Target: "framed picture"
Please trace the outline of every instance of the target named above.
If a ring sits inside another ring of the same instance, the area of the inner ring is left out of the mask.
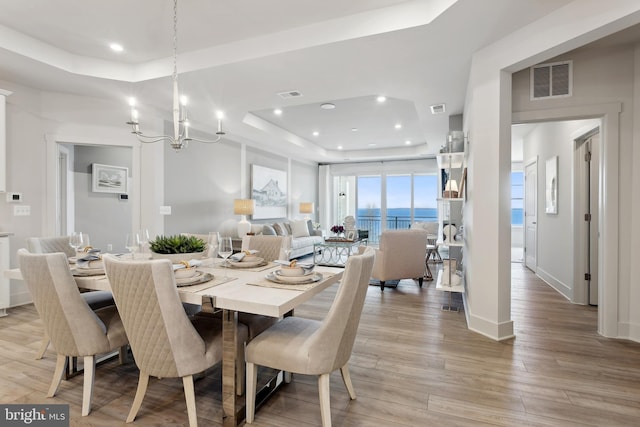
[[[92,192],[117,193],[127,193],[128,189],[128,168],[124,167],[92,163]]]
[[[348,230],[346,234],[346,239],[354,241],[356,238],[356,231],[354,230]]]
[[[252,197],[255,201],[255,207],[252,219],[258,219],[286,218],[287,214],[287,172],[258,165],[252,165],[251,174],[251,191]]]
[[[558,198],[558,179],[557,175],[558,163],[558,156],[554,156],[546,161],[546,175],[545,180],[546,184],[545,191],[546,207],[545,212],[548,214],[558,214],[558,208],[557,204]]]

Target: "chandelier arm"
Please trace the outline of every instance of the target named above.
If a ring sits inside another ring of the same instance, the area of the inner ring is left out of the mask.
[[[136,134],[138,140],[143,143],[152,143],[166,141],[173,143],[174,139],[168,136],[149,136],[141,134]]]
[[[202,143],[218,143],[222,139],[222,135],[218,135],[215,140],[206,140],[194,138],[189,138],[190,141],[194,141]]]

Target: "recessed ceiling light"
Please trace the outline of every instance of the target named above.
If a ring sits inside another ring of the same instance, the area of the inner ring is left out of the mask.
[[[379,96],[375,99],[377,99],[377,102],[381,103],[385,102],[387,98],[384,96]]]
[[[369,143],[368,146],[370,147],[374,147],[378,144],[374,143]]]
[[[410,140],[406,140],[405,143],[406,145],[410,145],[411,143],[411,141]]]
[[[395,129],[401,129],[402,127],[403,126],[399,123],[395,124]]]
[[[328,110],[335,109],[336,107],[334,104],[330,103],[324,103],[320,105],[320,108],[323,109]]]
[[[114,51],[117,52],[121,52],[124,50],[123,46],[117,43],[112,43],[108,46]]]
[[[319,132],[318,131],[314,131],[312,134],[314,135],[312,136],[318,136],[319,134]]]
[[[357,132],[359,129],[356,127],[352,127],[354,128],[351,128],[352,133],[353,132]]]
[[[343,146],[337,146],[338,151],[339,150],[342,150],[343,148]]]
[[[282,110],[277,108],[273,110],[274,114],[279,115],[283,114],[282,113]]]

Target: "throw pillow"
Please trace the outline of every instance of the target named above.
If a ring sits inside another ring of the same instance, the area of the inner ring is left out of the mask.
[[[291,235],[293,233],[291,224],[289,222],[284,222],[286,223],[283,223],[285,228],[286,228],[288,236],[289,235]]]
[[[286,236],[288,235],[287,230],[283,224],[281,223],[275,223],[274,222],[273,227],[276,233],[276,235],[282,236]]]
[[[293,237],[306,237],[310,236],[308,226],[306,221],[304,220],[297,220],[291,222],[292,232]]]
[[[307,226],[309,234],[309,236],[311,236],[315,235],[315,231],[313,227],[313,224],[311,220],[307,220]]]
[[[262,234],[265,235],[276,235],[276,231],[274,229],[271,225],[265,224],[264,226],[263,224],[263,229]]]

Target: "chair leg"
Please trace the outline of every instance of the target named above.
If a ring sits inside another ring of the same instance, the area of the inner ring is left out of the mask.
[[[384,290],[385,281],[381,280],[380,283],[380,285],[381,291],[385,291]]]
[[[418,278],[419,287],[422,288],[423,284],[424,277],[423,279],[423,277],[419,277],[421,278]]]
[[[57,357],[56,365],[51,385],[47,395],[47,397],[54,397],[60,384],[63,375],[66,369],[68,358],[64,355],[58,354]]]
[[[189,420],[189,427],[197,427],[197,420],[196,407],[194,386],[193,375],[190,375],[182,377],[188,416]]]
[[[252,423],[254,419],[255,409],[256,388],[257,384],[257,368],[255,364],[248,362],[246,364],[246,370],[245,374],[246,378],[246,423],[248,424]]]
[[[95,371],[95,356],[85,356],[84,358],[83,389],[82,416],[87,416],[90,412],[91,408],[92,394],[94,385]]]
[[[331,427],[330,399],[330,374],[323,374],[318,377],[319,395],[321,413],[322,423],[322,427]]]
[[[133,422],[141,406],[148,385],[149,379],[149,375],[142,371],[140,371],[137,389],[131,409],[126,420],[127,423]]]
[[[35,359],[39,360],[43,358],[46,352],[50,342],[50,340],[48,335],[45,331],[42,339],[41,344]]]
[[[127,361],[127,352],[128,348],[126,344],[125,346],[121,346],[119,349],[119,364],[122,365],[126,363]]]
[[[344,383],[351,399],[355,401],[356,397],[355,391],[353,385],[351,381],[350,374],[348,368],[349,367],[345,364],[340,370],[342,377]]]
[[[292,372],[288,371],[284,371],[283,378],[284,382],[287,384],[291,383],[292,382],[293,374]]]

